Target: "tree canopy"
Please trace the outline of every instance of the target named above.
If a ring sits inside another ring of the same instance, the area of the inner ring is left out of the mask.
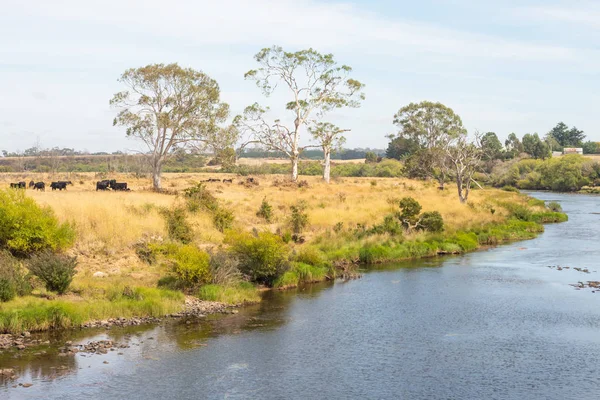
[[[553,128],[548,132],[548,136],[553,137],[558,143],[562,147],[581,147],[586,136],[583,131],[580,130],[575,127],[569,128],[564,122],[560,122]]]

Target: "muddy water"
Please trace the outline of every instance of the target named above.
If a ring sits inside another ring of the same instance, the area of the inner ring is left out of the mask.
[[[209,318],[201,322],[182,321],[155,326],[78,332],[49,337],[52,345],[19,353],[19,357],[0,356],[0,366],[17,368],[20,379],[0,385],[0,398],[5,399],[176,399],[281,399],[285,398],[430,399],[563,399],[600,398],[600,294],[588,289],[577,290],[571,285],[579,281],[600,280],[600,207],[600,197],[535,193],[538,198],[558,200],[571,219],[567,223],[547,226],[544,234],[535,239],[462,256],[387,266],[368,271],[362,279],[345,283],[316,285],[296,291],[267,293],[262,304],[241,310],[237,315]],[[107,338],[131,346],[101,355],[81,354],[59,357],[57,347],[70,340],[76,343]],[[591,273],[578,272],[574,268],[587,268]],[[25,389],[17,383],[33,383]],[[571,267],[559,270],[548,266]]]

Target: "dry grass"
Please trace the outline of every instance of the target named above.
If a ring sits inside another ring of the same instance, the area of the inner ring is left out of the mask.
[[[233,184],[209,183],[208,187],[228,207],[234,211],[236,229],[275,230],[286,225],[289,217],[289,207],[301,200],[306,202],[310,223],[306,236],[308,240],[341,223],[347,228],[361,224],[372,225],[380,222],[387,213],[397,210],[398,199],[407,196],[415,197],[422,205],[424,211],[438,210],[444,218],[448,230],[464,229],[504,219],[504,211],[498,206],[495,215],[490,211],[494,206],[493,200],[518,198],[517,194],[495,190],[480,190],[472,192],[469,205],[460,204],[454,188],[450,186],[448,190],[439,191],[434,183],[388,178],[342,178],[327,186],[317,177],[300,177],[309,182],[308,188],[274,187],[274,180],[286,180],[281,176],[258,176],[259,186],[248,188],[237,183],[246,178],[219,174],[164,174],[163,187],[173,191],[180,191],[200,181],[213,177],[235,179]],[[142,263],[135,254],[132,246],[140,239],[147,236],[166,237],[165,226],[158,209],[183,201],[176,195],[159,194],[150,191],[150,179],[140,179],[128,176],[111,175],[115,180],[128,182],[131,192],[95,192],[95,182],[100,179],[93,174],[77,174],[54,176],[45,175],[1,174],[0,188],[18,180],[33,181],[71,180],[75,184],[63,192],[47,190],[43,192],[27,190],[28,195],[40,203],[51,207],[61,221],[70,221],[75,225],[78,236],[73,252],[80,257],[80,272],[75,279],[75,286],[88,291],[99,278],[92,278],[93,272],[102,271],[127,284],[154,284],[162,271]],[[224,236],[215,229],[210,216],[200,213],[190,218],[195,234],[195,242],[202,247],[219,246]],[[274,220],[269,224],[255,215],[264,197],[273,205]],[[113,277],[103,280],[108,285],[113,284]]]

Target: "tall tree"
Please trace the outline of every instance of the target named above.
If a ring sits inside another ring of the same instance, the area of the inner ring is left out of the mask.
[[[538,159],[545,159],[551,157],[551,150],[549,145],[545,142],[540,139],[537,133],[533,134],[525,134],[523,137],[523,145],[524,151],[532,157]]]
[[[479,134],[476,134],[476,140],[472,142],[468,140],[467,135],[461,135],[453,139],[446,150],[451,170],[456,182],[459,199],[462,204],[467,202],[474,174],[480,166],[483,152],[480,146],[480,141]]]
[[[397,136],[410,140],[418,145],[419,149],[414,156],[419,158],[410,165],[419,166],[419,170],[438,180],[441,188],[443,189],[448,168],[446,148],[451,140],[466,135],[466,131],[459,116],[450,108],[440,103],[426,101],[419,103],[412,103],[400,109],[394,116],[393,122],[399,129]],[[424,170],[420,167],[424,165],[429,166]]]
[[[503,158],[503,147],[500,141],[497,136],[495,132],[487,132],[481,137],[480,142],[484,160],[497,160]]]
[[[524,151],[523,145],[515,133],[511,133],[505,142],[506,154],[507,158],[511,159],[516,157]]]
[[[349,131],[348,129],[341,129],[333,124],[328,122],[319,122],[309,128],[309,130],[314,140],[318,142],[323,150],[324,156],[323,178],[327,184],[330,182],[331,156],[332,152],[341,149],[346,140],[344,136],[342,136],[343,133]]]
[[[548,133],[548,135],[553,137],[559,143],[561,147],[570,147],[568,146],[576,147],[574,146],[580,147],[582,144],[586,136],[583,131],[580,130],[575,127],[569,128],[564,122],[560,122],[553,128]]]
[[[254,80],[265,96],[269,96],[282,84],[291,96],[291,100],[284,107],[291,112],[291,119],[285,124],[280,118],[268,123],[266,115],[268,108],[264,108],[256,103],[246,108],[244,115],[236,117],[235,123],[243,133],[248,133],[256,141],[264,145],[270,150],[283,152],[290,159],[292,166],[291,180],[296,181],[298,176],[298,163],[301,152],[308,146],[301,147],[301,130],[315,118],[319,119],[330,110],[346,107],[359,107],[360,101],[364,99],[363,89],[364,85],[358,81],[349,77],[352,70],[348,65],[338,65],[331,54],[322,54],[312,49],[290,52],[285,51],[280,47],[274,46],[270,48],[264,48],[254,56],[261,68],[248,71],[245,75],[246,79]]]
[[[419,150],[420,147],[418,143],[412,139],[403,137],[394,137],[394,135],[387,136],[390,140],[388,147],[386,151],[386,157],[393,159],[401,160],[409,156]]]
[[[176,64],[152,64],[144,67],[127,69],[118,80],[128,89],[115,94],[109,103],[120,110],[113,124],[126,127],[126,135],[141,140],[149,150],[154,190],[160,190],[162,167],[164,163],[176,149],[207,142],[218,128],[218,123],[225,121],[229,111],[228,105],[220,101],[220,91],[217,82],[202,72],[187,68],[183,68]]]

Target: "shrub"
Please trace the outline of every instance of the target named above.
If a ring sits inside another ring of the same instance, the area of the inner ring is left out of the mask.
[[[188,221],[187,221],[185,208],[180,207],[176,207],[171,209],[163,209],[161,212],[165,219],[168,235],[170,239],[186,244],[190,243],[193,239],[193,233],[192,228]]]
[[[383,223],[378,225],[373,226],[368,233],[371,234],[382,234],[387,233],[393,236],[402,235],[402,225],[398,221],[393,215],[387,215],[384,219]]]
[[[220,232],[224,232],[225,230],[229,229],[233,226],[234,218],[233,211],[228,209],[222,208],[218,208],[213,214],[213,222],[215,226]]]
[[[295,255],[294,260],[298,262],[314,266],[322,266],[327,264],[327,260],[324,253],[314,247],[307,246],[300,249],[300,251]]]
[[[209,283],[211,279],[210,272],[210,256],[205,252],[192,245],[182,245],[174,255],[172,267],[173,272],[180,282],[186,287],[192,287],[204,284]]]
[[[413,224],[415,223],[418,216],[421,211],[422,207],[414,198],[410,197],[405,197],[400,200],[399,206],[401,210],[399,218],[404,224],[406,220]]]
[[[555,212],[562,212],[562,207],[559,202],[554,201],[552,201],[547,204],[547,207],[550,211]]]
[[[32,256],[28,263],[28,267],[32,274],[36,276],[42,280],[48,290],[56,292],[60,294],[64,294],[68,288],[76,272],[77,258],[61,254],[58,254],[47,251]]]
[[[29,281],[29,277],[22,267],[20,262],[16,259],[8,252],[6,251],[0,253],[0,302],[9,301],[18,295],[23,296],[31,293],[32,287]]]
[[[420,228],[426,231],[438,233],[436,232],[442,232],[444,229],[444,223],[443,219],[441,215],[438,211],[434,211],[430,212],[426,212],[421,215]]]
[[[240,262],[239,267],[241,272],[249,276],[252,281],[271,285],[278,275],[285,271],[288,253],[288,248],[280,237],[269,232],[260,232],[255,236],[248,233],[236,233],[230,232],[226,238],[226,243],[230,244],[232,254],[236,256]]]
[[[26,197],[24,191],[5,190],[0,192],[0,247],[7,249],[15,255],[24,256],[40,251],[65,249],[73,243],[75,238],[75,232],[69,223],[60,224],[50,208],[38,206],[32,198]]]
[[[271,223],[272,217],[272,207],[266,199],[267,198],[263,198],[261,205],[256,215],[259,217],[263,218],[266,222]]]
[[[219,252],[211,255],[210,263],[211,283],[219,285],[231,285],[241,281],[242,277],[239,268],[239,263],[237,259],[224,252]]]
[[[520,192],[518,188],[511,186],[506,185],[501,188],[504,191],[510,192],[514,192],[519,193]]]
[[[187,207],[190,212],[196,212],[200,210],[204,210],[212,212],[216,211],[218,208],[218,201],[216,197],[207,189],[203,183],[199,183],[198,185],[188,188],[184,190],[184,195],[186,199]]]
[[[308,215],[305,210],[307,206],[303,202],[299,202],[299,203],[290,207],[291,211],[290,223],[293,233],[300,234],[305,229],[309,222]]]
[[[359,262],[366,264],[374,264],[386,261],[390,259],[391,251],[389,247],[377,244],[365,244],[359,251]]]

